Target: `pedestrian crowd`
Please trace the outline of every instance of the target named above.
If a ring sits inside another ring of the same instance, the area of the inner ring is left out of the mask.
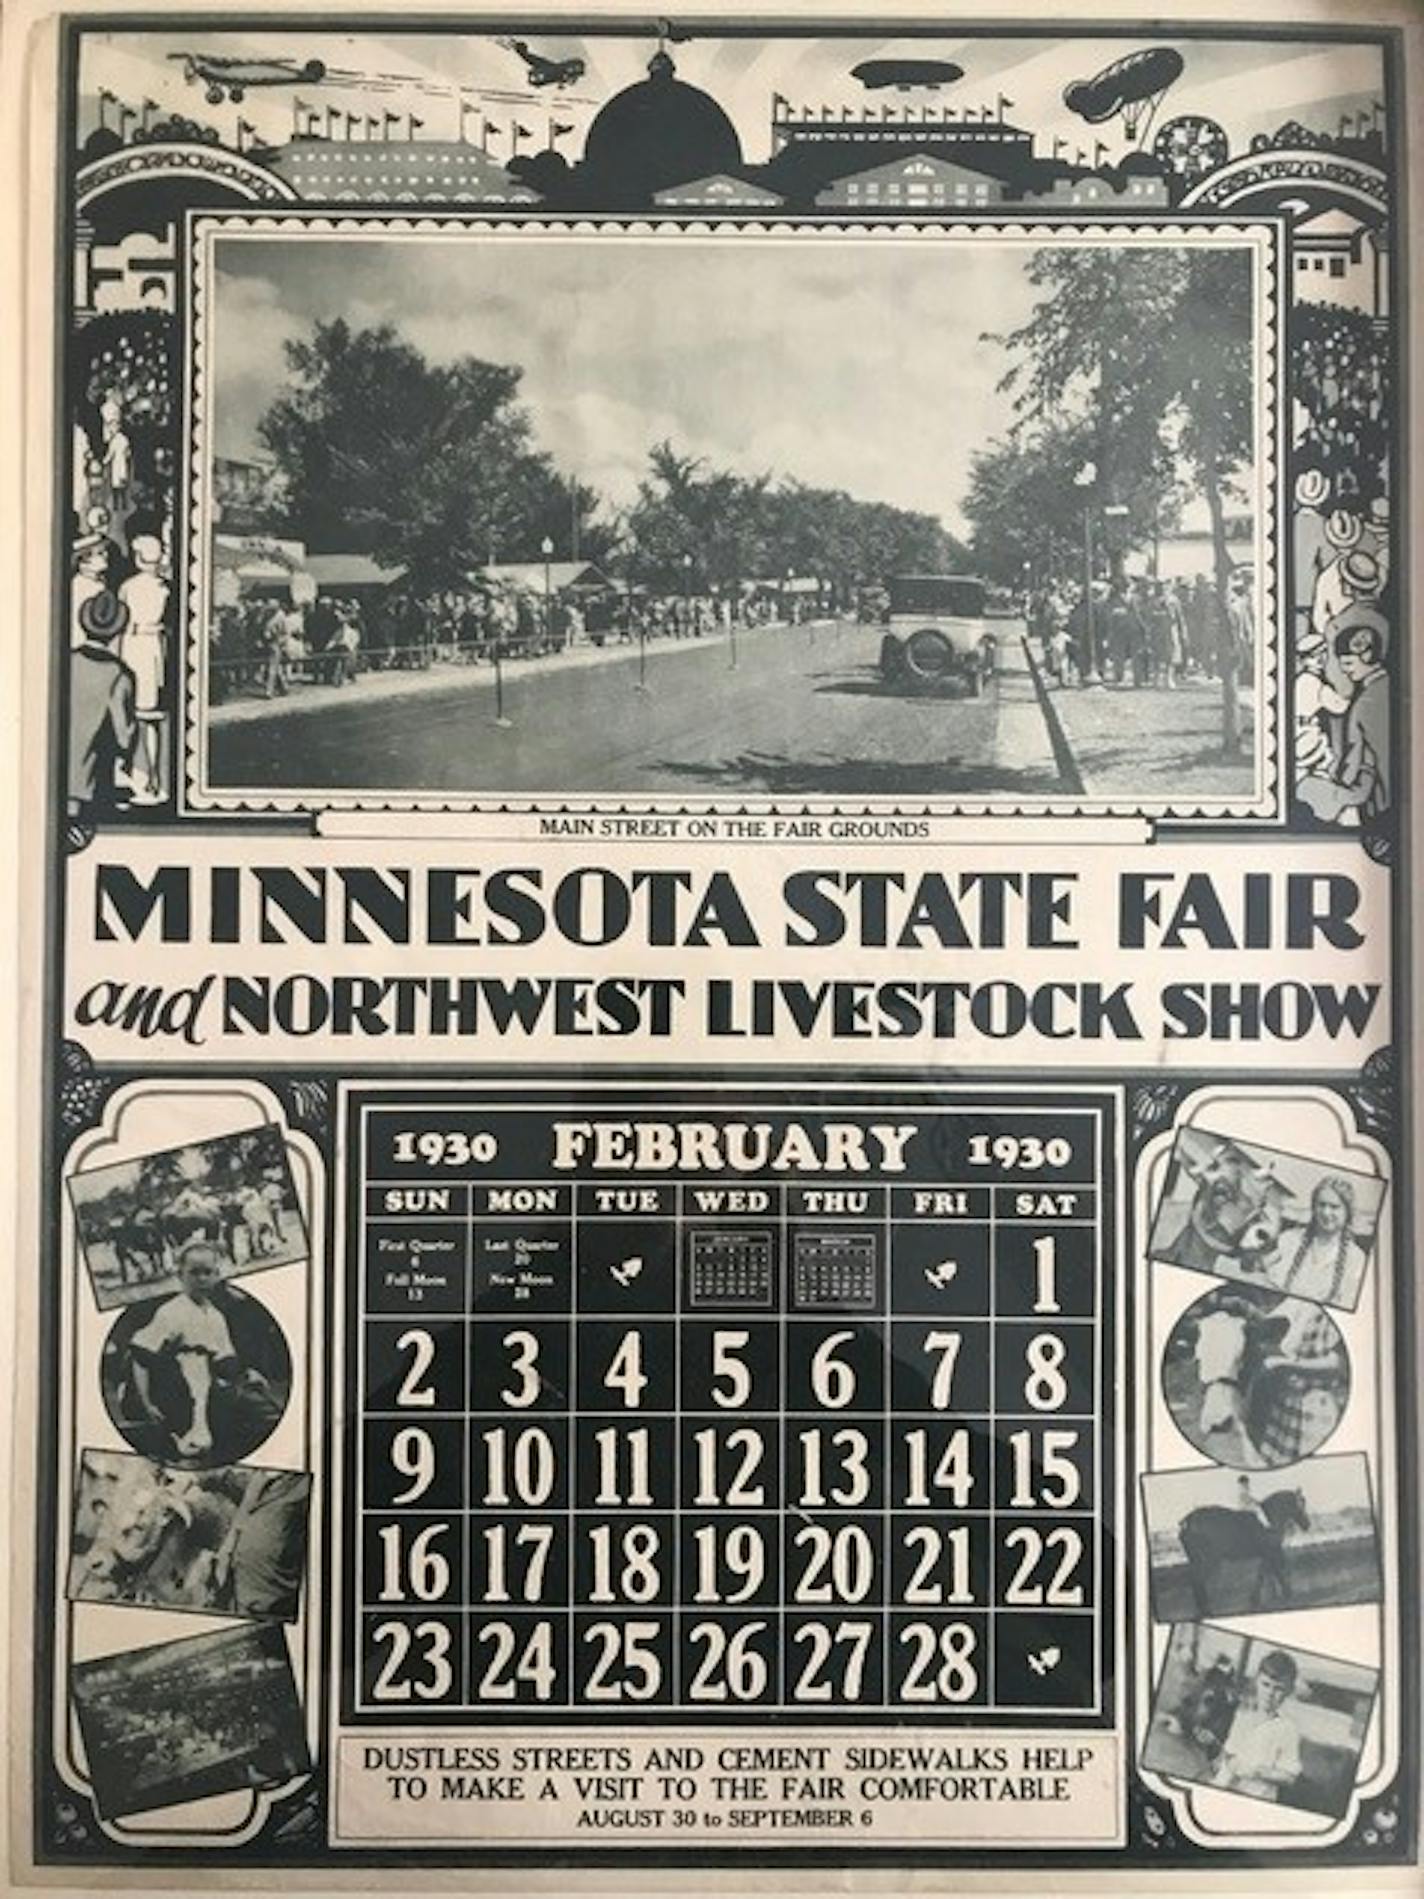
[[[68,773],[68,813],[74,819],[124,804],[157,804],[165,794],[168,771],[169,642],[171,637],[172,507],[168,452],[153,437],[170,400],[163,363],[138,337],[120,333],[100,351],[73,429],[71,566],[69,608],[70,678]]]
[[[1388,410],[1390,395],[1384,349],[1368,318],[1355,311],[1307,305],[1300,312],[1300,334],[1294,348],[1294,446],[1298,467],[1313,466],[1328,478],[1337,501],[1353,506],[1366,506],[1385,485],[1388,450]]]
[[[543,596],[497,582],[459,591],[449,590],[421,598],[402,592],[371,592],[365,596],[324,594],[309,602],[257,594],[217,607],[213,618],[209,662],[210,699],[215,705],[238,695],[285,696],[295,687],[313,684],[344,686],[364,673],[427,669],[435,663],[480,664],[499,659],[543,657],[586,644],[611,645],[646,639],[697,638],[764,623],[779,616],[775,597],[597,592]]]
[[[1317,465],[1309,465],[1296,476],[1293,499],[1294,639],[1297,672],[1294,699],[1295,757],[1299,796],[1316,816],[1333,823],[1361,824],[1382,816],[1391,803],[1390,738],[1392,699],[1387,663],[1395,612],[1390,584],[1390,525],[1387,499],[1380,494],[1366,507],[1340,504],[1340,490]]]
[[[1034,590],[1027,604],[1028,631],[1036,640],[1047,677],[1056,687],[1101,686],[1176,688],[1189,679],[1221,677],[1227,671],[1249,679],[1257,640],[1250,571],[1239,567],[1231,575],[1224,614],[1219,608],[1216,589],[1205,576],[1168,580],[1147,576],[1094,580],[1090,593],[1082,584],[1067,582]]]

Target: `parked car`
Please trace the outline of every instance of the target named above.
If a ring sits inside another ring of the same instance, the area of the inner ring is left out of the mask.
[[[880,668],[885,679],[929,690],[960,684],[977,697],[996,669],[997,637],[986,621],[987,588],[983,581],[972,577],[944,575],[911,575],[893,578],[889,583],[888,619],[890,628],[881,645]]]

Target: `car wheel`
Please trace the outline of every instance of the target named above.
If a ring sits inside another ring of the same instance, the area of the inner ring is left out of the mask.
[[[944,634],[933,628],[920,628],[909,637],[904,646],[904,661],[906,669],[913,677],[925,683],[943,683],[955,672],[958,663],[952,643]]]

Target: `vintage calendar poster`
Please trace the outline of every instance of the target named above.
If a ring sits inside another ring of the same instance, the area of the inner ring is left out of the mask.
[[[795,8],[655,18],[615,8],[48,7],[33,0],[5,22],[21,370],[14,437],[21,1063],[15,1174],[11,1881],[141,1891],[786,1885],[935,1889],[1293,1880],[1298,1890],[1418,1890],[1421,1654],[1412,992],[1409,328],[1420,19],[1391,4],[1197,11]]]

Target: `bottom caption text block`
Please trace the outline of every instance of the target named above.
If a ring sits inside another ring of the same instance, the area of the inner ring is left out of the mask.
[[[1100,1845],[1118,1842],[1122,1827],[1119,1741],[1115,1736],[1043,1733],[948,1735],[921,1731],[759,1740],[746,1734],[609,1738],[606,1731],[585,1736],[503,1732],[493,1736],[340,1738],[337,1749],[334,1838],[350,1842],[614,1844],[634,1837],[692,1844],[768,1842],[821,1846],[850,1843]]]

